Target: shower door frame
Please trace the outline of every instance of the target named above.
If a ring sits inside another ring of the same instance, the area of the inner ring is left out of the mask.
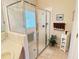
[[[50,31],[51,19],[51,12],[47,10],[46,11],[46,48],[49,44],[50,43],[47,44],[48,39],[47,38],[47,34],[49,34],[49,39],[50,37]],[[48,24],[47,21],[47,13],[48,11],[50,15],[49,16],[49,22]],[[49,24],[49,33],[47,33],[48,29],[47,31],[47,25]]]

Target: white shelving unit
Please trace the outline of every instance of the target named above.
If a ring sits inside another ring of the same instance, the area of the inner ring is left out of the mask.
[[[69,35],[68,34],[66,35],[65,33],[61,35],[61,38],[60,49],[65,52],[68,50],[69,40]]]

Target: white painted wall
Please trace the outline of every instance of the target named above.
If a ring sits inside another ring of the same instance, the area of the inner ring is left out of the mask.
[[[74,16],[74,20],[72,29],[71,36],[70,49],[69,47],[68,59],[78,59],[78,36],[77,38],[78,30],[78,21],[77,17],[78,19],[77,12],[78,14],[77,5],[77,0],[76,1],[76,8]]]

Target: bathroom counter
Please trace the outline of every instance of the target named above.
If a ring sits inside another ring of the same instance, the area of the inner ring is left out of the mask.
[[[2,40],[1,47],[1,55],[8,52],[9,53],[11,54],[11,59],[19,59],[19,58],[23,44],[25,36],[26,35],[22,35],[14,33],[8,33],[8,37],[3,41]],[[5,58],[0,58],[3,59]],[[5,59],[7,59],[6,57]]]

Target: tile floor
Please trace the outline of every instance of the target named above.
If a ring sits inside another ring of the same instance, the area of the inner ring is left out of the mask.
[[[67,53],[66,53],[62,51],[57,47],[47,47],[45,51],[37,58],[40,59],[67,59]]]

